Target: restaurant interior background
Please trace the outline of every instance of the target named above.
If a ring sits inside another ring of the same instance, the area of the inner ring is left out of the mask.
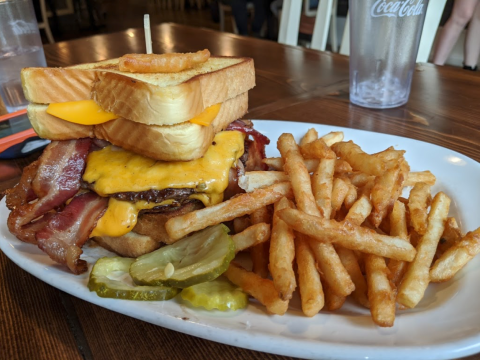
[[[39,21],[41,20],[40,2],[44,1],[47,8],[49,23],[55,42],[73,39],[103,33],[108,33],[125,30],[131,28],[143,28],[143,14],[149,14],[152,26],[161,23],[170,22],[193,26],[220,30],[219,1],[215,0],[66,0],[33,0]],[[299,40],[299,45],[308,46],[315,20],[315,15],[308,16],[302,12]],[[276,42],[278,34],[279,19],[271,12],[265,24],[263,34],[266,39]],[[341,39],[348,9],[348,0],[338,0],[337,13],[337,37]],[[448,65],[462,66],[463,54],[464,31],[447,61]],[[234,32],[231,11],[225,10],[224,30],[228,32]],[[440,24],[439,31],[449,16],[452,8],[453,0],[448,0]],[[42,41],[48,44],[48,38],[42,29]],[[179,7],[183,1],[184,9]],[[327,43],[327,50],[331,49]]]

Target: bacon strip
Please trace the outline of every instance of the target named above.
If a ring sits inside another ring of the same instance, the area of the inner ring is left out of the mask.
[[[246,138],[245,145],[245,152],[241,159],[245,166],[245,170],[249,171],[260,170],[268,170],[268,168],[262,161],[265,157],[265,146],[269,144],[270,139],[253,128],[253,123],[248,120],[236,120],[229,125],[225,130],[234,130],[239,131],[247,135],[252,135],[253,141]]]
[[[12,210],[19,206],[25,205],[27,203],[36,199],[36,195],[32,188],[32,182],[36,175],[39,161],[37,160],[32,163],[24,168],[20,181],[13,188],[6,190],[6,204],[8,209]]]
[[[62,204],[77,193],[80,188],[80,184],[81,176],[85,168],[85,163],[92,141],[91,139],[79,139],[81,140],[56,141],[48,145],[40,158],[40,165],[36,176],[32,183],[32,187],[36,194],[40,199],[35,208],[35,215],[38,216]]]
[[[237,120],[228,125],[229,126],[225,129],[228,130],[234,130],[239,131],[245,134],[250,135],[253,137],[255,142],[257,142],[264,147],[270,143],[270,139],[253,128],[253,127],[241,120]]]
[[[102,198],[91,191],[75,197],[63,210],[52,216],[45,227],[37,232],[36,237],[37,242],[40,249],[45,252],[56,262],[67,265],[70,270],[75,274],[80,274],[87,271],[87,262],[79,258],[82,253],[81,247],[88,239],[91,232],[96,225],[97,220],[102,216],[108,205],[108,198]]]
[[[26,225],[50,211],[62,205],[76,194],[80,188],[81,176],[84,170],[86,158],[91,144],[91,139],[80,139],[82,140],[55,141],[49,144],[37,162],[26,168],[19,185],[9,195],[9,203],[14,208],[10,214],[7,223],[9,230],[22,241],[36,243],[34,233]],[[38,197],[37,201],[29,203],[32,199],[32,188],[35,195],[33,198]],[[32,180],[32,176],[36,171],[36,175]]]

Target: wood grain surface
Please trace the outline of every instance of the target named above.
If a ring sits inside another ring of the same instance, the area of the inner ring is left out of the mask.
[[[245,56],[254,58],[256,70],[256,86],[249,94],[249,118],[286,120],[334,125],[408,137],[451,148],[480,162],[480,78],[478,74],[449,67],[438,67],[426,64],[418,65],[413,80],[411,98],[406,106],[388,110],[372,110],[350,105],[348,98],[348,58],[340,55],[281,45],[277,43],[174,24],[163,24],[152,28],[153,49],[155,53],[172,52],[187,52],[207,48],[215,55]],[[196,338],[124,316],[75,298],[44,283],[19,268],[0,252],[0,359],[289,359],[285,357],[238,348]],[[118,57],[125,53],[145,52],[143,29],[132,29],[122,32],[45,45],[45,52],[49,66],[66,66]],[[0,192],[17,183],[23,167],[35,159],[37,154],[25,159],[0,162]],[[480,359],[477,354],[467,359]]]

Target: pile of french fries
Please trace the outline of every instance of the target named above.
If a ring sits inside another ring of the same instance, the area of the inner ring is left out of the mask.
[[[391,147],[379,153],[368,154],[352,141],[345,141],[343,132],[332,132],[319,138],[315,129],[310,129],[297,145],[292,134],[282,134],[276,144],[282,157],[263,160],[271,170],[247,172],[238,182],[246,192],[220,204],[170,219],[165,226],[172,239],[179,239],[190,233],[218,223],[232,221],[235,234],[233,238],[237,251],[250,251],[253,269],[245,269],[234,260],[225,273],[228,279],[263,304],[270,313],[282,315],[287,311],[289,302],[298,286],[303,313],[310,318],[323,310],[333,311],[340,309],[349,295],[360,306],[369,308],[374,322],[381,327],[393,327],[396,310],[413,308],[421,301],[430,282],[448,281],[480,251],[480,228],[464,235],[453,217],[448,217],[451,199],[443,191],[432,196],[431,189],[437,178],[429,171],[411,172],[403,151]],[[401,197],[405,188],[410,191],[408,198]]]

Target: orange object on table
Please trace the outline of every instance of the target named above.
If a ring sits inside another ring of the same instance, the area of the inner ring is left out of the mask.
[[[19,143],[30,137],[36,136],[36,132],[31,128],[12,134],[0,139],[0,152],[4,151],[10,147]],[[27,113],[26,109],[24,109],[16,112],[7,114],[0,117],[0,125],[3,121],[7,121],[11,119],[22,115]]]

